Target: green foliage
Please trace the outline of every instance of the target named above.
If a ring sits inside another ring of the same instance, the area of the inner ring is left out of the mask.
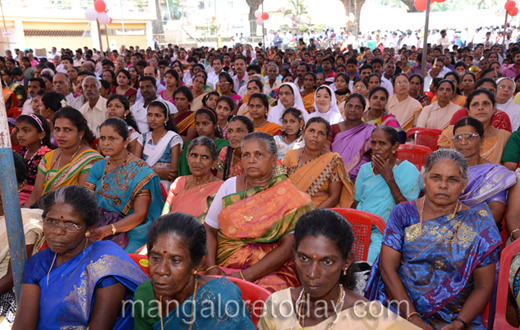
[[[455,11],[460,11],[470,9],[491,9],[495,8],[499,4],[505,3],[505,1],[493,0],[447,0],[442,3],[435,3],[432,7],[432,12]],[[389,0],[367,0],[367,3],[374,3],[386,6],[393,8],[398,8],[408,10],[408,5],[413,6],[413,1]]]
[[[196,31],[200,31],[202,34],[203,38],[211,36],[217,36],[217,31],[221,29],[221,24],[215,25],[216,24],[212,24],[208,26],[195,26]]]
[[[290,0],[291,8],[284,11],[284,17],[289,16],[292,22],[292,27],[290,30],[294,32],[300,33],[308,30],[310,24],[306,23],[302,16],[305,16],[307,22],[310,22],[310,19],[308,10],[308,6],[306,6],[304,0]]]
[[[161,0],[161,4],[162,12],[167,14],[166,17],[173,19],[180,19],[180,14],[182,3],[181,5],[181,0]],[[168,11],[169,8],[169,13]]]

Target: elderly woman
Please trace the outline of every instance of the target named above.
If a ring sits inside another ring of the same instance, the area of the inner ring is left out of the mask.
[[[323,85],[318,87],[315,93],[314,104],[316,111],[306,116],[305,120],[308,122],[311,118],[318,117],[324,118],[326,120],[331,124],[336,124],[342,121],[343,119],[337,104],[335,92],[327,85]]]
[[[501,163],[502,154],[511,133],[505,130],[496,128],[490,125],[491,120],[496,110],[495,103],[495,97],[491,92],[485,89],[477,89],[467,97],[468,112],[470,116],[480,121],[484,127],[484,140],[481,145],[480,156],[495,164]],[[453,126],[451,125],[444,130],[439,138],[438,143],[438,148],[447,148],[454,149],[453,138]]]
[[[417,121],[417,127],[423,127],[440,129],[444,129],[448,126],[453,115],[462,107],[452,102],[451,100],[455,91],[455,84],[450,80],[444,78],[437,86],[437,90],[436,95],[439,99],[428,106],[427,106],[422,110]]]
[[[87,328],[94,329],[127,329],[133,325],[131,304],[123,305],[124,300],[132,299],[135,289],[148,278],[119,246],[112,242],[105,241],[93,242],[88,235],[95,229],[99,214],[96,199],[85,187],[73,185],[57,189],[46,195],[42,203],[43,211],[43,230],[49,248],[37,253],[27,261],[22,279],[22,287],[17,315],[13,329],[25,329]]]
[[[206,261],[206,275],[228,275],[250,281],[272,292],[299,285],[293,266],[291,256],[294,240],[292,233],[297,220],[300,216],[313,208],[310,197],[297,189],[285,175],[276,176],[273,169],[277,162],[277,149],[273,137],[263,132],[254,132],[244,138],[241,147],[241,162],[246,174],[228,179],[220,188],[209,210],[204,223],[208,237],[208,253]]]
[[[346,119],[342,122],[331,126],[329,137],[332,152],[339,153],[345,163],[345,168],[349,175],[352,181],[355,181],[360,168],[363,164],[370,161],[370,139],[371,133],[375,126],[371,124],[363,122],[363,113],[366,105],[364,96],[358,93],[354,93],[347,97],[344,111]]]
[[[409,78],[409,95],[420,103],[423,108],[426,106],[430,105],[430,102],[427,96],[424,94],[423,89],[424,80],[422,76],[419,74],[412,74]]]
[[[215,167],[218,160],[218,149],[216,143],[210,138],[205,136],[201,136],[191,141],[188,145],[186,155],[191,175],[183,176],[177,178],[170,188],[166,202],[163,207],[162,214],[166,214],[172,212],[182,212],[193,215],[203,223],[210,205],[217,191],[224,182],[212,175],[212,168]]]
[[[513,102],[513,98],[516,85],[513,79],[508,77],[504,77],[497,80],[496,107],[499,110],[504,111],[508,115],[511,122],[512,128],[512,132],[517,131],[520,126],[520,105]]]
[[[256,329],[250,319],[248,310],[242,298],[240,289],[225,277],[217,278],[197,274],[203,267],[206,256],[206,234],[204,226],[195,218],[191,215],[179,212],[161,216],[154,223],[149,233],[147,245],[150,275],[150,279],[139,285],[135,293],[134,330],[143,330],[183,328],[224,330],[231,329]],[[202,306],[211,306],[211,311]],[[233,309],[228,308],[233,305]]]
[[[388,101],[389,94],[386,88],[379,86],[370,90],[369,95],[369,108],[363,114],[363,121],[372,124],[376,126],[383,125],[391,126],[398,132],[400,144],[406,142],[406,132],[401,128],[400,124],[396,119],[396,118],[393,114],[389,114],[386,110],[387,101]]]
[[[423,198],[397,205],[393,210],[388,221],[380,257],[374,264],[365,295],[369,300],[377,299],[385,305],[390,301],[400,301],[400,312],[411,322],[423,329],[485,329],[481,314],[490,298],[495,281],[496,265],[499,259],[498,252],[502,242],[494,220],[486,204],[481,204],[471,209],[459,201],[459,195],[466,189],[467,181],[468,163],[464,156],[453,150],[438,150],[431,154],[427,160],[423,178],[426,193]]]
[[[387,104],[387,112],[394,115],[401,126],[405,131],[415,126],[422,109],[421,103],[409,95],[410,83],[409,79],[406,74],[402,73],[393,77],[393,86],[395,94],[390,97]]]
[[[97,228],[92,231],[90,236],[92,240],[113,240],[130,254],[146,244],[146,238],[150,227],[154,219],[160,215],[159,211],[164,202],[161,192],[160,179],[148,164],[128,151],[129,135],[128,127],[124,121],[118,118],[109,118],[100,127],[100,136],[99,140],[100,148],[104,155],[110,157],[94,164],[87,179],[86,187],[94,194],[100,208],[100,220],[97,224]]]
[[[355,201],[352,207],[360,210],[369,212],[379,216],[386,222],[393,208],[399,203],[417,198],[422,190],[422,185],[419,172],[415,166],[407,161],[400,161],[394,157],[399,147],[398,134],[392,127],[384,125],[376,127],[372,132],[371,139],[371,162],[361,166],[357,178],[355,188]],[[368,254],[368,262],[374,262],[381,248],[382,234],[376,228],[372,227],[371,241]]]
[[[301,95],[298,86],[291,82],[281,84],[278,90],[279,100],[278,104],[269,110],[269,112],[267,120],[272,123],[281,124],[281,118],[286,109],[291,108],[296,108],[302,111],[305,117],[308,114],[303,103]]]
[[[288,151],[282,162],[291,181],[299,190],[306,193],[311,197],[315,208],[328,208],[337,207],[348,208],[353,203],[354,191],[354,186],[350,180],[349,175],[345,168],[342,158],[338,153],[329,151],[325,146],[330,132],[330,124],[324,119],[320,117],[310,118],[303,133],[305,144],[303,148]]]
[[[352,270],[352,264],[354,260],[354,253],[352,249],[354,237],[350,224],[341,215],[331,210],[322,209],[309,212],[302,216],[297,222],[294,233],[295,240],[294,253],[294,259],[301,286],[297,288],[291,288],[276,292],[267,299],[264,308],[264,313],[257,326],[261,330],[294,329],[308,329],[312,330],[337,328],[342,329],[419,329],[379,304],[371,303],[363,297],[354,292],[355,280]],[[376,306],[382,317],[378,318],[375,324],[369,315],[369,306]],[[324,305],[333,307],[323,309]]]
[[[487,204],[497,224],[501,226],[507,203],[507,192],[510,187],[516,183],[516,177],[514,173],[503,166],[492,163],[480,156],[481,147],[484,135],[484,127],[482,123],[473,117],[466,117],[459,120],[454,127],[453,143],[456,150],[466,157],[469,166],[468,173],[468,182],[464,193],[458,199],[468,207],[474,207],[483,202]]]

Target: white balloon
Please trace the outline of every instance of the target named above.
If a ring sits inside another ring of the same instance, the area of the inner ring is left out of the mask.
[[[100,13],[99,12],[98,19],[99,23],[103,25],[108,25],[110,22],[110,18],[108,14],[104,12]]]
[[[263,12],[259,9],[255,11],[255,18],[261,18],[262,13]]]
[[[256,21],[257,25],[262,25],[264,21],[262,18],[258,18]]]
[[[85,10],[85,16],[87,20],[92,21],[96,20],[97,17],[98,19],[98,13],[94,8],[90,8]]]

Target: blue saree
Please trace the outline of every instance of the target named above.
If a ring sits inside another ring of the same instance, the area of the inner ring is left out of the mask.
[[[50,268],[55,255],[49,248],[37,253],[27,261],[21,283],[39,285],[40,291],[38,330],[53,329],[80,329],[87,328],[95,300],[95,290],[113,285],[119,282],[127,288],[127,292],[132,294],[126,299],[131,300],[135,289],[148,278],[119,246],[109,241],[100,241],[94,243],[79,254],[58,267]],[[131,315],[131,304],[127,304],[124,316],[118,318],[113,329],[133,329],[133,321]],[[47,286],[47,275],[50,269],[49,278]]]
[[[128,232],[129,244],[124,250],[130,254],[146,244],[147,235],[154,219],[160,216],[164,202],[161,191],[161,184],[160,179],[146,162],[142,161],[134,161],[126,163],[119,167],[105,174],[106,159],[93,164],[87,179],[86,187],[95,192],[95,196],[99,206],[109,211],[115,211],[120,213],[125,217],[134,213],[133,204],[136,197],[143,196],[151,196],[151,200],[147,217],[145,221]]]
[[[470,208],[482,203],[499,202],[507,206],[507,195],[508,189],[516,183],[516,177],[515,173],[509,170],[505,166],[494,164],[481,164],[469,168],[468,173],[468,183],[466,189],[466,193],[461,195],[459,200]]]
[[[473,284],[472,273],[477,268],[499,262],[498,254],[501,244],[501,238],[489,209],[485,203],[466,211],[459,211],[453,219],[449,219],[451,214],[427,221],[422,223],[422,231],[415,201],[400,203],[392,212],[386,226],[383,244],[401,253],[401,265],[398,272],[408,295],[415,308],[422,318],[437,330],[452,322],[453,317],[457,316],[472,290]],[[371,300],[380,300],[386,307],[391,299],[388,295],[379,271],[379,256],[373,267],[365,292],[365,297]],[[482,314],[470,324],[470,329],[484,329]]]

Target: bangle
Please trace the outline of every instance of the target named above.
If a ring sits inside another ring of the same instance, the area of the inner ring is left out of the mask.
[[[205,270],[205,272],[207,272],[212,269],[218,267],[217,265],[214,265],[210,267]]]
[[[510,234],[511,241],[512,241],[516,240],[513,238],[513,234],[518,231],[520,230],[520,228],[517,228],[513,230]]]
[[[409,321],[410,317],[416,315],[418,315],[420,317],[422,316],[417,312],[413,312],[409,314],[406,320]]]
[[[242,270],[239,271],[239,272],[241,276],[242,280],[246,281],[246,280],[243,275]]]
[[[453,318],[452,321],[452,322],[454,321],[458,321],[462,323],[464,327],[464,329],[468,327],[468,324],[463,320],[457,316]]]
[[[112,235],[115,235],[117,231],[114,225],[115,224],[111,224],[112,231]]]

